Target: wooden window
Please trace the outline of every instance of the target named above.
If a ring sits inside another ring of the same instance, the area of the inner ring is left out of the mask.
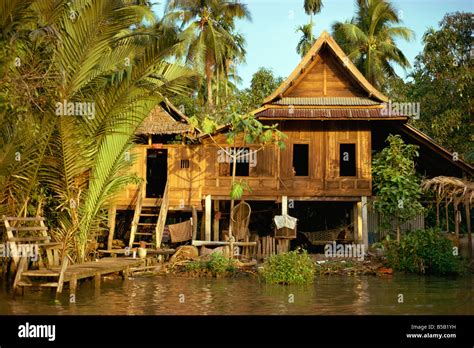
[[[249,176],[250,167],[250,163],[249,148],[237,148],[236,151],[238,154],[241,150],[242,151],[236,161],[236,176]],[[231,159],[230,167],[229,176],[232,176],[234,162],[233,164]]]
[[[340,176],[356,176],[356,144],[340,144]]]
[[[189,159],[183,159],[181,160],[180,161],[180,168],[183,169],[188,169],[190,165]]]
[[[295,176],[309,176],[309,144],[293,144],[293,159],[292,161],[294,173]]]

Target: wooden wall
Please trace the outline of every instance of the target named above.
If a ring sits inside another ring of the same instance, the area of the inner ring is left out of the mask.
[[[263,148],[253,145],[246,145],[253,150],[258,150],[256,167],[250,167],[249,177],[238,177],[237,180],[245,180],[251,188],[251,192],[245,191],[244,198],[250,200],[280,200],[282,195],[297,199],[315,199],[329,197],[341,199],[371,195],[371,135],[368,123],[353,121],[283,121],[279,128],[288,136],[285,149],[280,149],[275,145],[270,145]],[[228,199],[231,185],[230,163],[219,163],[219,147],[207,138],[202,145],[165,145],[161,148],[168,149],[168,169],[170,210],[187,210],[193,205],[201,211],[204,195],[212,195],[214,199]],[[356,145],[356,177],[339,177],[339,148],[341,143],[352,143]],[[309,175],[305,177],[293,176],[293,144],[309,144]],[[133,150],[133,155],[136,159],[130,171],[136,173],[139,177],[146,178],[146,155],[149,145],[136,145]],[[132,203],[137,191],[137,185],[130,185],[114,199],[114,203],[123,209]],[[229,147],[222,133],[215,138],[222,147]],[[158,200],[146,198],[143,206],[152,206],[158,204]],[[189,159],[190,168],[181,168],[181,159]],[[240,138],[236,145],[242,147],[243,143]]]
[[[202,184],[204,180],[206,164],[201,156],[202,146],[173,145],[164,145],[161,147],[155,147],[147,145],[135,145],[131,152],[131,158],[133,164],[129,171],[137,176],[146,180],[147,149],[158,148],[168,149],[169,207],[170,210],[188,210],[193,204],[199,211],[201,208],[201,196]],[[118,209],[126,209],[130,205],[135,204],[136,197],[138,189],[138,185],[129,185],[119,194],[113,199],[113,204],[117,205]],[[154,198],[145,198],[143,206],[155,206],[159,204],[159,200]],[[181,168],[181,160],[189,159],[189,168]]]

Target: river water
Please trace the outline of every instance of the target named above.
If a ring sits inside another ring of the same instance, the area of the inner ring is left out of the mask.
[[[361,276],[318,276],[313,284],[301,286],[266,285],[255,278],[230,278],[224,279],[168,277],[159,276],[131,278],[123,282],[120,278],[104,279],[100,289],[95,289],[92,282],[80,283],[74,304],[70,302],[67,287],[58,300],[54,300],[54,293],[47,289],[38,290],[26,289],[24,297],[18,295],[15,301],[4,283],[0,290],[0,314],[14,314],[18,315],[31,314],[146,315],[169,314],[177,315],[240,314],[332,315],[369,314],[474,314],[474,275],[456,278],[428,277],[409,275],[395,275],[391,277]]]

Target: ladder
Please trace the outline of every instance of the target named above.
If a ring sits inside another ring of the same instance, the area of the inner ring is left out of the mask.
[[[143,182],[140,186],[132,222],[129,244],[129,250],[135,246],[140,245],[141,242],[144,242],[146,246],[156,246],[156,249],[160,247],[164,227],[168,210],[168,180],[165,186],[164,193],[158,213],[155,209],[143,208],[143,201],[145,197],[145,185]],[[155,242],[145,241],[150,239],[155,233]],[[156,218],[155,222],[149,222],[149,220],[153,220],[153,218]],[[148,220],[145,222],[142,220]]]

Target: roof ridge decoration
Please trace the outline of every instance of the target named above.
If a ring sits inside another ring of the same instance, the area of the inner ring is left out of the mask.
[[[346,55],[341,48],[327,31],[323,31],[306,55],[305,55],[297,66],[284,82],[269,96],[263,101],[263,104],[268,104],[278,98],[291,86],[293,81],[306,71],[308,71],[308,66],[313,62],[314,58],[325,44],[329,47],[338,59],[339,59],[340,63],[355,80],[368,94],[369,98],[377,99],[380,102],[388,102],[388,98],[375,88],[362,74]]]

